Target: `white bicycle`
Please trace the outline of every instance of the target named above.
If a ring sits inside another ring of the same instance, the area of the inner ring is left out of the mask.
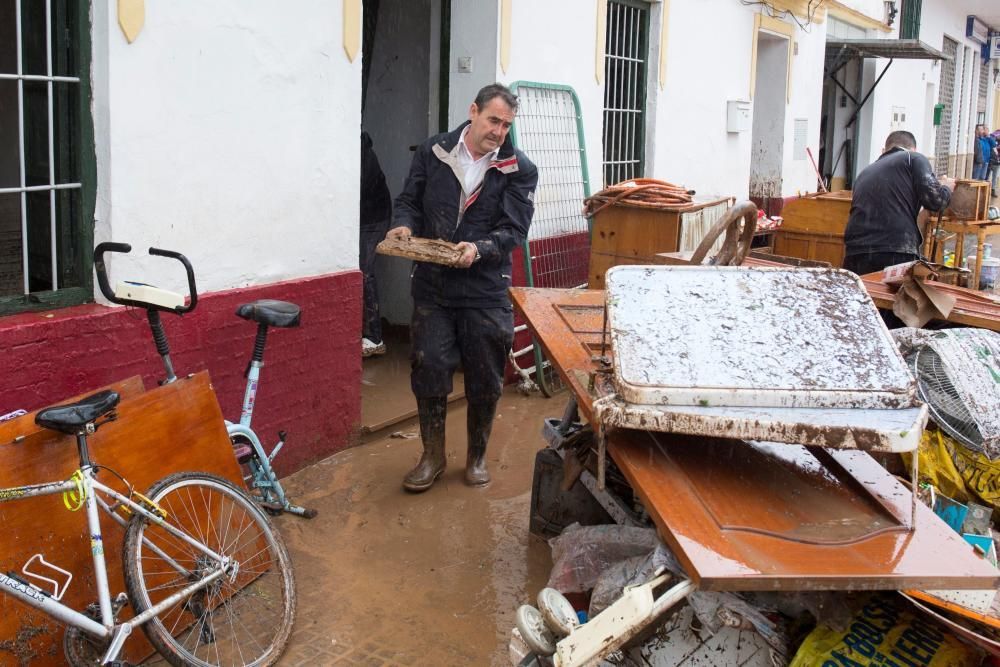
[[[114,419],[119,394],[104,390],[78,402],[41,410],[35,418],[37,425],[76,436],[80,467],[69,480],[0,489],[0,502],[65,493],[64,500],[86,511],[98,601],[81,612],[59,602],[73,575],[45,561],[43,554],[36,554],[16,573],[0,574],[0,590],[66,624],[65,653],[70,665],[125,665],[117,660],[126,639],[135,627],[141,626],[155,649],[173,666],[262,666],[275,664],[288,641],[295,614],[295,593],[291,562],[283,542],[264,512],[234,485],[217,476],[188,472],[173,474],[155,483],[143,496],[110,468],[91,461],[86,437]],[[123,553],[123,569],[127,591],[112,599],[108,582],[99,509],[126,528]],[[125,495],[95,479],[99,469],[119,479],[128,490]],[[129,603],[135,616],[119,623],[118,612]]]

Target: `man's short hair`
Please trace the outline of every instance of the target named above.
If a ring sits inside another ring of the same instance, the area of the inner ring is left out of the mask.
[[[493,83],[482,88],[477,94],[474,102],[480,111],[492,100],[498,97],[516,113],[518,109],[518,100],[517,96],[513,94],[509,88],[499,83]]]
[[[888,150],[894,147],[900,147],[909,150],[915,150],[917,145],[915,137],[911,132],[903,130],[899,130],[890,133],[885,142],[884,149]]]

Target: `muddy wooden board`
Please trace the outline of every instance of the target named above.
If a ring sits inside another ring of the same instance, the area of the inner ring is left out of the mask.
[[[452,266],[461,258],[461,253],[456,244],[441,240],[415,237],[409,237],[404,239],[386,239],[379,243],[376,249],[379,254],[402,257],[413,260]]]
[[[124,396],[117,409],[119,420],[105,425],[88,439],[92,460],[123,475],[138,490],[145,491],[156,481],[173,472],[189,470],[217,474],[242,487],[242,480],[208,374],[204,372],[143,393],[138,378],[112,386]],[[68,512],[60,494],[0,504],[0,523],[4,528],[4,539],[0,545],[0,569],[18,571],[33,554],[41,552],[46,560],[75,574],[63,602],[78,610],[97,600],[84,512]],[[36,426],[33,413],[0,424],[0,454],[5,462],[0,468],[0,488],[65,479],[79,467],[75,438]],[[63,665],[61,624],[7,596],[0,597],[0,664],[18,664],[18,659],[28,657],[32,665]],[[124,590],[121,554],[124,531],[102,511],[101,520],[112,596]],[[141,631],[136,631],[129,640],[122,658],[136,663],[151,651]],[[100,478],[111,487],[121,486],[105,471]]]
[[[1000,583],[997,570],[974,554],[972,549],[926,508],[919,504],[914,529],[910,530],[911,494],[865,452],[840,451],[666,434],[621,429],[608,434],[608,452],[632,484],[661,533],[701,588],[721,590],[879,589],[932,588],[990,588]],[[591,384],[592,371],[599,368],[601,353],[610,354],[603,335],[603,291],[516,288],[510,293],[551,360],[570,388],[585,419],[593,420],[594,400],[614,391],[608,373],[599,373]]]
[[[601,374],[591,383],[590,375],[597,367],[596,358],[614,359],[609,334],[601,335],[604,318],[604,292],[595,290],[554,290],[515,288],[511,290],[515,303],[522,312],[530,312],[529,323],[549,356],[577,394],[589,396],[580,406],[589,422],[593,420],[592,400],[603,397],[601,408],[602,422],[611,426],[680,433],[886,452],[912,451],[917,447],[921,432],[927,420],[927,406],[899,409],[797,408],[636,405],[612,397],[616,391],[610,372]]]
[[[903,589],[914,587],[987,588],[1000,585],[1000,571],[974,553],[970,546],[924,505],[917,505],[916,524],[910,531],[911,496],[907,489],[866,453],[729,440],[708,440],[693,448],[681,435],[619,430],[609,437],[608,450],[644,503],[663,537],[702,590],[828,590]]]

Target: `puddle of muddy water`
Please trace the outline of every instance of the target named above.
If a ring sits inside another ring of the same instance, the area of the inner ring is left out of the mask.
[[[283,516],[279,522],[295,563],[299,597],[298,620],[289,650],[281,664],[385,664],[506,665],[507,641],[517,607],[533,598],[547,580],[551,564],[548,544],[528,533],[531,478],[535,452],[544,445],[539,434],[543,418],[562,413],[563,399],[526,398],[510,392],[501,401],[487,456],[494,482],[484,490],[467,487],[462,480],[465,460],[465,405],[452,406],[447,419],[448,469],[432,490],[415,496],[401,489],[401,479],[419,457],[420,440],[381,439],[334,456],[291,477],[287,484],[298,499],[321,512],[312,522]]]

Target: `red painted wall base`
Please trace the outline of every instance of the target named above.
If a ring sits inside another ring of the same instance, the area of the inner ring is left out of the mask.
[[[270,329],[253,423],[268,450],[276,442],[278,429],[288,430],[288,441],[274,463],[279,475],[287,474],[355,443],[360,416],[361,359],[360,354],[361,299],[361,272],[352,271],[202,295],[195,311],[183,317],[163,316],[177,375],[208,369],[224,415],[230,420],[237,421],[245,387],[244,372],[252,351],[257,324],[235,317],[237,305],[259,299],[277,299],[294,302],[303,309],[300,328]],[[0,318],[0,415],[18,409],[34,410],[130,376],[141,375],[148,387],[164,376],[143,311],[91,304],[42,313],[28,313]],[[169,446],[169,433],[163,435],[165,446]]]

